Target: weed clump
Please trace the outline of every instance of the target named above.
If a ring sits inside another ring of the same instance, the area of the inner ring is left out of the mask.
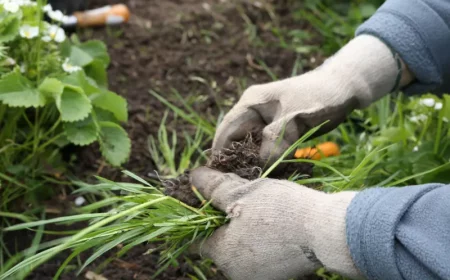
[[[260,177],[266,167],[266,161],[260,158],[259,154],[259,150],[262,140],[261,134],[250,133],[244,140],[231,143],[230,148],[224,148],[211,154],[206,166],[224,173],[233,173],[247,180],[254,180]],[[165,189],[164,193],[192,206],[199,207],[201,202],[193,190],[189,173],[188,171],[174,179],[161,181]],[[292,162],[282,164],[273,172],[269,176],[270,178],[281,179],[288,179],[294,174],[308,177],[312,177],[313,164],[310,163]]]

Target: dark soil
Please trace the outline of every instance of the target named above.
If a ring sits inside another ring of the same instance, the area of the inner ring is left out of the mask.
[[[129,162],[123,167],[142,176],[159,170],[150,157],[147,141],[149,135],[155,135],[163,115],[167,108],[148,92],[154,90],[176,104],[180,103],[172,94],[173,88],[188,100],[193,100],[194,109],[210,119],[217,119],[220,112],[226,112],[239,98],[243,90],[250,85],[272,81],[268,74],[256,61],[263,61],[272,72],[280,78],[290,77],[296,58],[301,57],[294,52],[281,47],[279,40],[271,31],[272,20],[267,10],[247,3],[251,1],[189,0],[172,0],[168,1],[148,0],[91,0],[91,6],[95,6],[123,2],[129,6],[133,14],[130,23],[120,28],[103,28],[81,32],[83,38],[101,39],[107,43],[111,57],[111,66],[109,70],[109,81],[111,89],[127,98],[129,105],[129,118],[127,130],[132,140],[132,153]],[[97,174],[113,180],[124,179],[118,169],[111,168],[102,161],[96,146],[79,151],[79,159],[76,165],[76,174]],[[306,25],[293,22],[291,17],[286,17],[291,8],[291,3],[272,5],[278,21],[276,25],[288,29],[309,29]],[[169,118],[168,129],[179,132],[186,131],[191,134],[196,127],[181,122],[171,123]],[[311,62],[303,64],[303,70],[310,69]],[[255,25],[250,26],[244,21],[245,16]],[[258,39],[251,39],[253,27]],[[318,58],[312,66],[320,62]]]
[[[224,148],[217,152],[213,152],[209,160],[206,165],[210,168],[226,173],[234,173],[243,178],[250,180],[254,180],[260,177],[266,167],[266,161],[260,158],[259,153],[261,142],[261,133],[250,133],[244,140],[237,142],[232,142],[229,148]],[[162,181],[165,188],[165,194],[176,198],[191,206],[200,206],[201,202],[193,191],[191,181],[189,175],[189,171],[174,179]],[[307,163],[287,163],[277,172],[271,172],[268,177],[279,179],[287,179],[293,175],[301,175],[312,176],[313,164]]]
[[[148,136],[156,134],[166,107],[150,94],[149,90],[155,90],[174,103],[179,103],[171,93],[174,88],[187,100],[195,97],[194,107],[197,112],[202,112],[206,118],[216,119],[220,112],[224,112],[239,99],[240,94],[247,86],[271,81],[271,77],[257,61],[262,61],[279,78],[289,77],[297,58],[302,60],[301,72],[319,65],[321,58],[309,60],[282,46],[280,40],[272,31],[277,28],[310,30],[306,24],[293,21],[290,15],[294,1],[260,1],[268,4],[259,6],[244,0],[231,1],[209,0],[90,0],[88,5],[92,8],[123,2],[130,8],[132,15],[129,23],[119,27],[113,27],[81,30],[77,33],[83,39],[101,39],[108,45],[111,58],[109,73],[110,89],[125,97],[129,105],[129,119],[126,129],[132,140],[132,151],[129,162],[123,168],[131,171],[144,178],[150,173],[158,171],[150,156],[147,143]],[[108,279],[150,279],[156,269],[158,253],[144,254],[151,246],[141,246],[132,250],[125,256],[115,261],[100,273]],[[88,181],[95,175],[118,181],[127,180],[121,174],[120,169],[112,168],[102,160],[97,145],[84,148],[72,148],[71,154],[77,156],[71,172],[76,176]],[[50,280],[67,255],[61,255],[34,271],[28,279]],[[181,260],[179,267],[170,269],[155,279],[189,279],[188,274],[196,274]],[[240,169],[239,165],[233,165],[240,159],[225,151],[214,167],[219,169],[232,167]],[[173,121],[171,114],[167,123],[169,131],[192,133],[196,128],[191,125]],[[247,171],[229,170],[243,176],[245,172],[252,176],[259,174],[257,158],[253,157],[251,165]],[[69,270],[61,279],[85,279],[84,274],[77,276]],[[219,272],[207,279],[225,279]],[[101,259],[86,269],[94,271]],[[81,261],[86,258],[87,254],[81,257]],[[224,163],[223,156],[228,157]]]

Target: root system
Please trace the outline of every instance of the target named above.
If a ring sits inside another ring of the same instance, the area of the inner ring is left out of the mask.
[[[257,134],[249,134],[244,140],[232,143],[229,148],[225,148],[212,154],[206,166],[213,169],[226,173],[234,173],[243,178],[250,180],[254,180],[260,177],[265,167],[266,162],[259,157],[259,148],[261,144],[261,136]],[[189,173],[188,171],[174,179],[166,180],[162,182],[165,188],[165,194],[174,197],[187,204],[193,206],[200,206],[201,202],[193,191]],[[302,175],[310,177],[312,176],[313,165],[309,163],[285,163],[269,176],[269,177],[279,179],[287,179],[293,175]]]

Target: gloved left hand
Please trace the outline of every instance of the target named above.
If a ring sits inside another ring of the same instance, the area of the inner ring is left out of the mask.
[[[352,278],[361,277],[350,256],[346,241],[345,223],[346,209],[356,192],[345,192],[334,194],[326,194],[291,182],[271,179],[262,179],[250,181],[241,178],[234,174],[225,174],[202,166],[191,173],[193,185],[217,208],[227,213],[230,218],[229,223],[216,230],[212,236],[200,245],[200,252],[205,256],[213,259],[220,269],[233,280],[270,279],[288,279],[312,273],[323,265],[330,271]]]

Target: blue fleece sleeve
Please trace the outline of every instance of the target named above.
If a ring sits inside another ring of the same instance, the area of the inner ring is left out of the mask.
[[[346,229],[347,233],[347,240],[351,255],[357,267],[369,279],[418,279],[450,279],[450,185],[434,184],[398,188],[374,188],[360,192],[352,201],[347,211]]]
[[[377,11],[377,12],[357,29],[356,35],[365,34],[370,34],[376,36],[397,52],[413,73],[416,75],[417,81],[404,89],[405,93],[410,94],[416,94],[430,92],[437,94],[450,93],[450,1],[446,0],[387,0]]]

